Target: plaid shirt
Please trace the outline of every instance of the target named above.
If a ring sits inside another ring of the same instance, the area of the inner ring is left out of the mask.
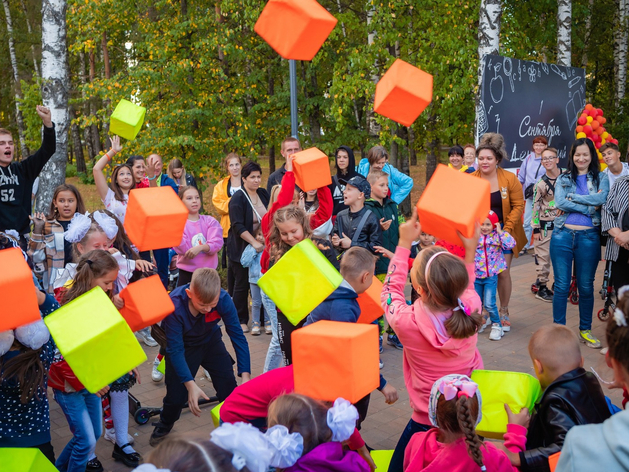
[[[47,293],[53,294],[53,282],[64,269],[65,254],[64,249],[64,230],[61,224],[55,220],[49,220],[45,222],[43,234],[33,233],[28,246],[28,253],[31,257],[35,266],[35,271],[42,276],[42,286]]]

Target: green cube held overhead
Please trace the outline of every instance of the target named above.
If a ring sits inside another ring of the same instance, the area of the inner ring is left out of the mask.
[[[146,108],[135,104],[125,99],[121,99],[110,118],[110,134],[119,136],[129,140],[135,139],[143,124],[146,112]]]
[[[59,472],[54,466],[39,449],[33,448],[0,448],[0,471],[23,472]]]
[[[293,247],[259,279],[258,285],[273,301],[292,324],[296,325],[332,293],[335,289],[339,287],[343,279],[341,275],[319,250],[310,239],[306,239]]]
[[[76,376],[89,392],[94,393],[129,372],[147,359],[145,354],[127,323],[105,293],[100,287],[96,287],[60,308],[44,319],[57,346]]]

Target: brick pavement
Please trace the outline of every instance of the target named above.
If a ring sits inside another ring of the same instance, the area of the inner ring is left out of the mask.
[[[537,328],[552,321],[552,304],[534,299],[529,287],[535,279],[533,260],[532,256],[525,256],[516,260],[512,269],[513,293],[510,305],[512,329],[500,342],[488,341],[488,331],[479,336],[479,348],[487,369],[520,371],[534,374],[528,354],[527,348],[529,337]],[[388,381],[398,389],[400,399],[395,405],[385,405],[383,396],[376,392],[372,396],[368,417],[363,424],[362,435],[368,445],[376,449],[393,449],[411,415],[411,411],[402,373],[402,352],[385,344],[382,359],[385,365],[382,373]],[[150,376],[152,363],[158,348],[145,348],[149,361],[139,367],[143,382],[133,387],[132,392],[144,406],[160,406],[165,392],[164,382],[153,383]],[[64,415],[50,394],[52,440],[57,456],[71,437]],[[209,410],[212,406],[205,406],[200,419],[185,410],[173,431],[197,431],[204,434],[210,433],[213,427]],[[247,336],[250,346],[253,375],[258,375],[262,372],[266,351],[271,336],[263,335],[257,337]],[[130,419],[129,433],[134,436],[137,450],[146,456],[152,448],[148,444],[153,418],[148,424],[140,426]],[[107,471],[115,472],[130,470],[121,463],[115,463],[111,457],[113,445],[101,438],[97,444],[97,454]],[[611,379],[611,374],[598,350],[589,349],[581,345],[586,368],[594,367],[604,379]],[[604,305],[600,297],[596,297],[593,330],[597,337],[604,340],[604,324],[596,318],[596,312]],[[576,330],[578,326],[578,308],[568,304],[568,326]],[[211,396],[214,392],[210,382],[198,375],[197,382]],[[603,264],[600,264],[595,283],[595,293],[600,288],[602,281]],[[619,405],[621,398],[618,390],[608,395]]]

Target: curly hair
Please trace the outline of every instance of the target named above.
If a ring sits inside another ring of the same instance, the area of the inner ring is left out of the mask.
[[[309,217],[304,210],[294,205],[288,205],[277,210],[273,217],[273,222],[269,236],[270,248],[269,253],[271,263],[276,263],[287,251],[291,249],[291,246],[282,241],[280,233],[277,224],[285,223],[290,220],[295,220],[296,223],[302,226],[304,235],[304,239],[310,239],[312,236],[312,231],[309,222]]]

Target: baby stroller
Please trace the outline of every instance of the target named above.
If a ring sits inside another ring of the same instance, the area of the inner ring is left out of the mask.
[[[571,281],[570,285],[569,290],[568,298],[571,304],[578,305],[579,299],[578,289],[576,275],[576,268],[573,262],[573,267]],[[537,283],[533,283],[531,287],[532,294],[536,294],[539,290]],[[554,290],[554,281],[551,290],[555,291]]]
[[[598,311],[597,315],[600,321],[607,321],[611,313],[615,308],[616,304],[615,303],[616,296],[615,291],[611,282],[611,261],[607,261],[604,276],[602,287],[599,293],[600,293],[601,297],[605,302],[604,308]]]

